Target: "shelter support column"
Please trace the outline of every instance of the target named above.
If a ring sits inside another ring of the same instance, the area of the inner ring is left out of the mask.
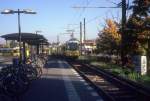
[[[39,55],[39,48],[40,48],[38,43],[37,46],[37,55]]]
[[[26,46],[25,48],[26,43],[24,41],[23,43],[23,62],[25,65],[26,61]]]
[[[44,48],[43,43],[41,46],[42,50],[42,55],[44,52]]]
[[[8,40],[6,38],[6,45],[8,48]]]

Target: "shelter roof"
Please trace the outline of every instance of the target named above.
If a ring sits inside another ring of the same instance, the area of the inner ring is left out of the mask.
[[[25,42],[32,45],[41,44],[46,43],[44,44],[48,44],[48,42],[46,38],[42,35],[33,33],[21,33],[21,38],[22,42]],[[5,38],[5,40],[17,40],[17,42],[19,38],[19,34],[17,33],[10,33],[12,34],[7,34],[0,36],[3,38]]]

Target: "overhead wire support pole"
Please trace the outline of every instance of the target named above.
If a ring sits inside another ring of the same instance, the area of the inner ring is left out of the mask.
[[[57,35],[57,56],[59,52],[59,48],[58,50],[59,46],[59,42],[60,44],[59,39],[59,35]]]
[[[125,32],[126,28],[126,8],[127,10],[126,5],[126,0],[122,0],[122,28],[121,41],[121,54],[122,66],[124,62],[125,53],[126,55],[125,50],[125,40],[126,42],[125,38],[126,30]]]
[[[82,56],[82,22],[80,22],[80,53]]]
[[[85,19],[84,17],[84,43],[86,39],[86,26],[85,23],[86,25]]]

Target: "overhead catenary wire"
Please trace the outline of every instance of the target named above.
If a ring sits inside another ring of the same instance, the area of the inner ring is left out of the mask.
[[[83,7],[78,6],[74,6],[73,8],[77,8],[81,9],[82,7],[82,9],[91,8],[121,8],[120,5],[120,3],[111,2],[110,0],[106,0],[109,1],[111,3],[115,4],[116,6],[112,7],[108,7],[106,5],[106,7],[104,6],[102,7],[103,6],[99,7],[85,6],[81,6]],[[99,16],[98,16],[94,17],[94,18],[89,20],[89,21],[86,22],[86,24],[92,21],[97,19]],[[80,27],[75,27],[78,28]]]
[[[78,17],[78,19],[80,19],[85,11],[86,9],[87,8],[83,8]],[[93,0],[86,0],[86,5],[84,6],[88,6],[91,2]],[[78,25],[76,24],[67,24],[70,25]]]
[[[118,3],[116,3],[110,0],[105,0],[113,4],[118,5]]]
[[[87,24],[91,23],[91,22],[96,20],[100,18],[102,16],[100,15],[98,16],[97,16],[85,22],[85,24]],[[72,29],[79,29],[81,27],[79,26],[76,27]]]
[[[81,17],[87,8],[121,8],[122,4],[122,2],[120,2],[116,3],[111,1],[112,0],[106,0],[109,2],[114,4],[115,5],[111,7],[107,6],[109,7],[105,6],[101,7],[95,7],[89,6],[90,1],[88,0],[87,1],[86,5],[87,4],[86,6],[79,7],[81,6],[75,6],[72,8],[77,8],[82,9],[84,10],[80,13],[79,18],[81,18]],[[102,16],[98,15],[100,16],[97,16],[85,22],[87,24],[100,18]],[[73,28],[74,29],[79,29],[80,27],[78,23],[78,26]],[[129,2],[129,0],[128,0],[128,4]],[[93,0],[91,0],[91,1],[92,1]]]
[[[82,11],[80,13],[77,13],[78,14],[78,17],[77,16],[73,16],[73,19],[75,19],[75,17],[77,17],[78,20],[82,17],[83,14],[85,12],[86,8],[82,9]],[[86,0],[86,3],[84,2],[84,5],[87,6],[91,3],[92,0]],[[71,21],[73,21],[71,20]],[[86,5],[85,4],[86,4]]]
[[[110,1],[111,0],[106,0],[109,1],[111,3],[115,4],[116,5],[111,7],[107,6],[96,6],[98,7],[92,6],[88,6],[87,5],[85,6],[80,7],[82,6],[73,6],[73,8],[77,8],[81,9],[82,7],[82,9],[91,8],[121,8],[122,4],[122,2],[117,3],[113,2]]]
[[[79,16],[79,20],[81,18],[86,9],[87,8],[83,8],[82,11]],[[84,6],[89,6],[89,4],[90,4],[92,0],[86,0],[86,5]]]
[[[83,9],[80,13],[78,19],[80,19],[85,11],[86,9],[87,8],[83,8]],[[70,28],[70,26],[78,25],[79,26],[78,24],[68,24],[67,27],[67,29],[73,29],[75,28]],[[86,0],[86,4],[85,2],[86,5],[84,6],[88,6],[91,2],[93,0]],[[75,29],[77,29],[76,27]]]

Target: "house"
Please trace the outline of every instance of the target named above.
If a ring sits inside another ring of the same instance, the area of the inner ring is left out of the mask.
[[[83,43],[82,50],[84,54],[92,54],[96,48],[96,40],[85,40]]]

